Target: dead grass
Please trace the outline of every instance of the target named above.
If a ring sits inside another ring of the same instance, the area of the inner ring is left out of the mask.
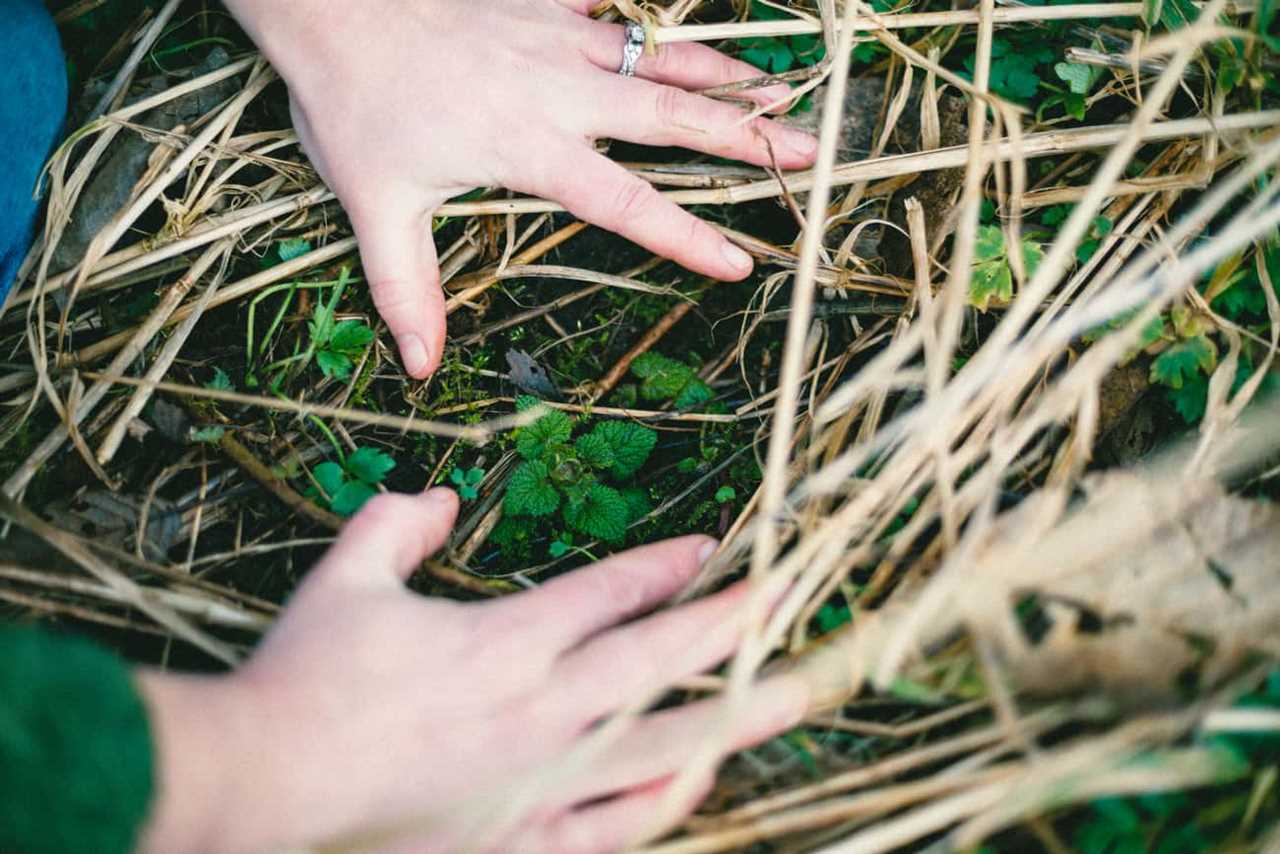
[[[619,289],[666,301],[655,322],[629,327],[612,367],[582,382],[562,408],[636,418],[677,430],[713,423],[754,433],[764,481],[724,522],[724,545],[691,596],[735,575],[791,581],[790,594],[771,615],[756,596],[753,627],[722,678],[697,686],[723,694],[726,722],[750,703],[754,684],[782,670],[804,674],[815,692],[811,721],[789,739],[732,760],[709,807],[675,837],[645,849],[666,854],[742,850],[872,852],[999,843],[1067,851],[1080,806],[1104,797],[1232,784],[1254,794],[1229,845],[1252,847],[1275,810],[1274,776],[1214,747],[1206,736],[1233,727],[1231,706],[1270,671],[1280,650],[1276,513],[1244,498],[1274,486],[1277,409],[1253,401],[1280,342],[1280,307],[1267,287],[1269,331],[1247,331],[1214,314],[1193,287],[1226,260],[1246,258],[1276,234],[1280,112],[1228,103],[1206,82],[1203,46],[1228,34],[1211,23],[1134,41],[1128,68],[1111,63],[1109,92],[1132,102],[1128,114],[1104,125],[1052,128],[987,91],[995,27],[1030,25],[1038,11],[983,2],[970,11],[878,16],[859,3],[818,2],[804,22],[684,24],[703,4],[691,0],[650,8],[618,0],[600,5],[647,21],[655,43],[817,32],[835,49],[805,77],[825,102],[821,160],[811,173],[781,176],[688,163],[635,166],[683,204],[730,207],[780,198],[800,222],[786,241],[752,235],[749,216],[725,229],[763,261],[761,289],[740,321],[742,336],[703,371],[751,397],[734,412],[716,415],[609,407],[608,397],[637,355],[661,343],[691,310],[688,290],[656,284],[650,259],[620,274],[547,260],[583,233],[551,204],[494,191],[445,207],[454,243],[440,246],[450,310],[468,345]],[[210,361],[240,335],[236,311],[281,282],[330,279],[355,260],[355,244],[335,202],[300,158],[293,135],[264,119],[279,92],[270,69],[250,55],[128,107],[120,102],[181,2],[171,0],[143,31],[90,120],[52,160],[49,222],[2,320],[13,368],[6,376],[4,517],[37,535],[91,579],[16,565],[0,567],[0,596],[19,609],[179,639],[223,661],[235,660],[273,612],[233,577],[205,578],[210,565],[291,555],[315,526],[236,508],[223,494],[303,506],[296,473],[325,451],[312,436],[320,420],[344,446],[431,434],[422,474],[436,481],[463,449],[501,435],[510,396],[493,392],[502,372],[455,364],[423,387],[406,386],[382,339],[346,383],[326,382],[252,394],[204,389]],[[1173,305],[1189,307],[1226,341],[1199,434],[1126,472],[1099,473],[1094,463],[1106,379],[1133,354],[1149,321]],[[129,445],[157,419],[139,417],[154,397],[195,421],[231,429],[229,443],[188,445],[135,502],[131,543],[109,551],[34,516],[66,471],[80,472],[71,485],[129,491],[141,464]],[[981,318],[968,305],[969,282],[983,198],[996,200],[1007,241],[1016,246],[1024,213],[1037,205],[1075,203],[1037,270],[1012,259],[1017,297]],[[76,202],[115,139],[140,132],[153,145],[149,170],[71,272],[49,266]],[[870,159],[838,162],[854,35],[884,44],[887,91]],[[489,595],[515,587],[475,576],[472,559],[501,512],[492,499],[463,519],[455,548],[431,574],[436,591]],[[895,193],[904,196],[911,262],[901,276],[857,252],[857,235]],[[233,78],[237,93],[190,126],[145,132],[133,124],[151,108]],[[486,821],[502,824],[630,725],[626,714],[602,727],[585,749],[532,781],[514,781],[512,798]],[[180,526],[163,561],[142,550],[161,489],[194,481],[199,487],[175,509]],[[488,322],[494,290],[542,278],[587,286]],[[967,145],[938,145],[937,107],[943,85],[972,94]],[[913,78],[928,77],[920,120],[927,151],[884,153],[910,98]],[[963,170],[949,212],[924,211],[903,177]],[[973,82],[940,63],[941,27],[977,28]],[[858,320],[822,310],[866,293],[898,298],[897,316]],[[756,365],[767,313],[787,316],[779,363]],[[308,235],[311,251],[264,269],[255,260],[283,236]],[[1088,262],[1074,252],[1100,213],[1117,223]],[[688,761],[687,780],[698,780],[719,754],[725,725]],[[1250,336],[1266,357],[1251,381],[1235,383],[1241,349]],[[819,637],[818,610],[843,600],[853,619]],[[159,294],[141,317],[119,319],[121,294]],[[467,400],[433,402],[462,380],[488,383]],[[503,465],[490,457],[484,494],[498,495]],[[1080,336],[1120,317],[1116,331],[1085,347]],[[1064,167],[1035,178],[1029,167],[1044,157]],[[1213,22],[1226,4],[1212,0],[1200,20]],[[1132,16],[1141,4],[1113,4],[1107,13]],[[547,566],[510,575],[526,586]],[[636,711],[672,691],[657,685]],[[1061,5],[1057,16],[1096,11]]]

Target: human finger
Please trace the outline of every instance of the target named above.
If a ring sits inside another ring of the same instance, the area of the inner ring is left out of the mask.
[[[711,89],[758,78],[765,74],[750,64],[734,59],[719,51],[705,45],[693,43],[657,44],[655,51],[643,53],[636,64],[636,77],[689,90]],[[602,70],[615,72],[619,69],[627,36],[623,26],[602,22],[591,22],[591,35],[583,42],[583,49],[588,59]],[[776,110],[785,110],[793,90],[785,83],[772,86],[743,90],[740,97],[760,106],[778,105]]]
[[[690,758],[708,737],[723,738],[724,750],[718,761],[725,755],[753,746],[798,725],[807,711],[809,695],[804,683],[793,674],[771,677],[757,684],[732,720],[726,719],[724,701],[719,697],[652,714],[636,721],[581,778],[570,783],[560,796],[566,804],[628,790],[668,776],[687,766]],[[725,732],[726,722],[733,728]]]
[[[555,695],[571,713],[588,722],[641,699],[644,693],[660,690],[678,680],[704,671],[729,656],[743,632],[749,586],[745,581],[715,595],[609,631],[566,653],[555,667],[553,678],[559,687]]]
[[[443,546],[456,518],[459,506],[457,496],[450,489],[439,488],[417,495],[391,493],[375,496],[347,524],[339,537],[312,574],[320,577],[358,583],[389,581],[398,584],[408,579],[425,558]]]
[[[531,169],[510,179],[513,188],[557,201],[579,218],[614,232],[661,256],[672,260],[692,271],[725,281],[739,281],[751,273],[752,258],[709,225],[662,196],[652,185],[583,145],[566,144],[563,148],[544,154],[546,159],[541,169]]]
[[[762,117],[744,121],[745,113],[738,107],[680,89],[644,80],[602,76],[599,84],[598,103],[606,106],[598,111],[593,129],[597,135],[648,145],[680,147],[763,166],[777,165],[786,169],[806,168],[813,164],[817,153],[817,139],[808,133]]]
[[[661,811],[666,808],[671,781],[665,780],[646,786],[608,801],[568,811],[540,825],[524,831],[516,845],[516,851],[525,854],[593,854],[626,850],[668,831],[691,813],[709,794],[715,778],[708,776],[690,791],[681,804],[670,825],[665,827],[654,824]]]
[[[483,606],[498,615],[498,624],[508,617],[520,624],[537,626],[538,642],[558,652],[573,646],[602,630],[654,607],[683,589],[715,549],[716,542],[707,536],[689,536],[644,546],[610,557],[593,565],[559,577],[534,590]]]
[[[360,250],[362,262],[376,308],[396,341],[406,372],[414,378],[425,379],[437,368],[441,360],[446,332],[446,309],[441,287],[436,251],[431,234],[429,213],[420,205],[411,202],[382,198],[371,204],[356,206],[350,213]]]

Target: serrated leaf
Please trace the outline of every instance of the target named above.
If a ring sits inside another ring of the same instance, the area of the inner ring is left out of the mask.
[[[1169,388],[1168,392],[1169,398],[1177,411],[1187,424],[1195,424],[1202,419],[1207,409],[1208,389],[1208,378],[1198,374],[1178,389]]]
[[[1067,83],[1071,92],[1078,95],[1087,95],[1092,87],[1095,77],[1094,70],[1089,66],[1077,63],[1059,62],[1054,65],[1054,70],[1059,79]]]
[[[325,462],[316,466],[312,471],[312,475],[327,499],[331,501],[343,487],[347,480],[346,473],[340,465],[334,462]]]
[[[680,410],[691,410],[714,399],[714,392],[705,382],[695,376],[684,387],[676,396],[674,402],[675,407]]]
[[[974,260],[979,263],[999,259],[1005,257],[1005,247],[1003,231],[1000,227],[992,225],[980,226],[974,245]]]
[[[612,445],[605,438],[595,433],[591,433],[579,437],[575,443],[575,448],[581,460],[592,467],[603,470],[611,468],[615,461]]]
[[[213,390],[224,391],[230,391],[234,390],[234,385],[226,372],[222,368],[214,366],[214,377],[206,384],[206,388]]]
[[[367,324],[359,320],[347,320],[339,323],[335,326],[327,349],[349,356],[359,355],[374,338],[374,332]]]
[[[1028,280],[1035,275],[1044,257],[1044,252],[1042,247],[1039,243],[1029,240],[1023,240],[1021,244],[1024,268]]]
[[[1177,390],[1183,388],[1185,384],[1195,380],[1201,373],[1208,374],[1215,368],[1217,360],[1217,348],[1204,334],[1193,338],[1178,342],[1164,351],[1153,361],[1150,372],[1150,381]]]
[[[514,471],[508,485],[504,503],[505,510],[513,514],[539,517],[551,514],[559,507],[561,500],[560,495],[550,481],[548,466],[540,461],[530,461],[522,464]]]
[[[312,246],[311,242],[303,238],[293,238],[280,241],[277,245],[276,250],[276,254],[281,262],[285,262],[293,260],[307,254],[312,251]]]
[[[613,488],[597,483],[587,489],[581,500],[565,505],[565,519],[571,527],[592,537],[615,543],[624,538],[628,519],[628,506],[622,495]]]
[[[1001,259],[980,264],[974,268],[970,289],[970,303],[981,311],[987,311],[993,299],[1003,302],[1007,302],[1012,299],[1013,291],[1012,273],[1006,261]]]
[[[527,460],[535,460],[542,457],[550,445],[563,444],[569,440],[573,427],[572,418],[558,410],[551,410],[533,423],[520,429],[516,434],[516,447],[519,454]]]
[[[354,368],[354,364],[350,358],[342,354],[325,349],[317,351],[315,355],[316,363],[324,375],[329,378],[344,381],[349,379]]]
[[[308,325],[310,340],[318,350],[326,347],[332,336],[334,328],[334,309],[322,302],[317,302],[313,312],[313,316]]]
[[[366,447],[359,447],[347,459],[346,471],[353,477],[367,484],[374,485],[381,483],[389,472],[395,468],[396,464],[395,460],[385,453],[374,448]]]
[[[645,516],[652,511],[653,507],[647,492],[639,488],[633,487],[621,490],[621,494],[628,507],[628,524]]]
[[[342,486],[330,501],[330,509],[335,513],[341,516],[347,517],[355,515],[364,505],[377,494],[377,490],[368,484],[360,481],[350,481]]]
[[[634,361],[631,368],[633,374],[642,380],[640,395],[647,400],[674,400],[693,380],[697,379],[696,374],[690,366],[655,352],[644,353]]]
[[[609,472],[616,478],[625,478],[635,473],[647,460],[655,447],[657,439],[656,432],[634,422],[608,421],[599,423],[593,430],[591,434],[600,436],[612,449],[614,461]]]

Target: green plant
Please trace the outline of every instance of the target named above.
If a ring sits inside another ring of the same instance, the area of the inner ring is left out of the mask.
[[[724,486],[719,488],[715,494],[715,499],[718,504],[726,504],[733,501],[737,498],[737,492],[735,488],[731,486]]]
[[[970,288],[970,303],[979,310],[986,311],[994,300],[1000,303],[1008,303],[1014,296],[1013,273],[1009,260],[1003,231],[999,226],[989,225],[980,227],[975,245],[974,263]],[[1040,244],[1025,236],[1020,245],[1025,274],[1028,278],[1033,276],[1044,254]]]
[[[1041,68],[1046,67],[1054,61],[1056,52],[1041,38],[1028,38],[1025,33],[1014,37],[997,35],[992,42],[989,86],[992,92],[1009,100],[1026,103],[1032,101],[1040,90],[1042,78]],[[964,62],[965,69],[971,80],[974,70],[974,59],[971,53]]]
[[[632,364],[631,371],[641,382],[639,392],[642,399],[649,401],[672,401],[677,409],[687,410],[709,402],[714,396],[712,389],[698,377],[696,370],[689,365],[654,352],[641,354]]]
[[[397,464],[390,456],[374,448],[359,447],[341,462],[325,462],[316,466],[313,471],[314,486],[308,492],[308,496],[319,500],[333,512],[342,516],[352,516],[370,499],[377,494],[377,487]]]
[[[328,303],[317,302],[312,319],[308,324],[310,341],[308,352],[314,354],[315,362],[326,377],[345,381],[350,378],[355,359],[361,356],[374,337],[374,331],[362,320],[337,321],[335,315],[337,302],[342,292],[342,288],[335,288],[334,294]]]
[[[632,476],[646,463],[656,443],[657,433],[633,422],[603,421],[574,439],[575,422],[564,413],[554,409],[515,433],[516,450],[523,459],[508,481],[503,508],[516,525],[557,514],[571,530],[610,542],[622,541],[628,525],[648,511],[648,499],[641,490],[611,485],[605,481],[621,481]],[[519,531],[507,530],[497,537],[499,543],[519,541]],[[537,401],[522,399],[521,406],[526,408]]]
[[[478,488],[486,474],[484,469],[475,467],[465,470],[460,467],[455,467],[450,474],[450,481],[455,487],[460,498],[465,501],[475,501],[479,496]]]

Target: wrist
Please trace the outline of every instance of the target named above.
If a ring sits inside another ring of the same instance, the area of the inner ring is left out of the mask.
[[[254,849],[261,829],[245,821],[253,812],[240,807],[255,800],[250,788],[260,791],[267,783],[258,764],[263,751],[255,749],[255,704],[247,686],[237,676],[205,677],[182,676],[147,670],[136,675],[137,687],[148,709],[152,737],[155,790],[147,822],[140,837],[140,852],[202,851],[210,852]]]

